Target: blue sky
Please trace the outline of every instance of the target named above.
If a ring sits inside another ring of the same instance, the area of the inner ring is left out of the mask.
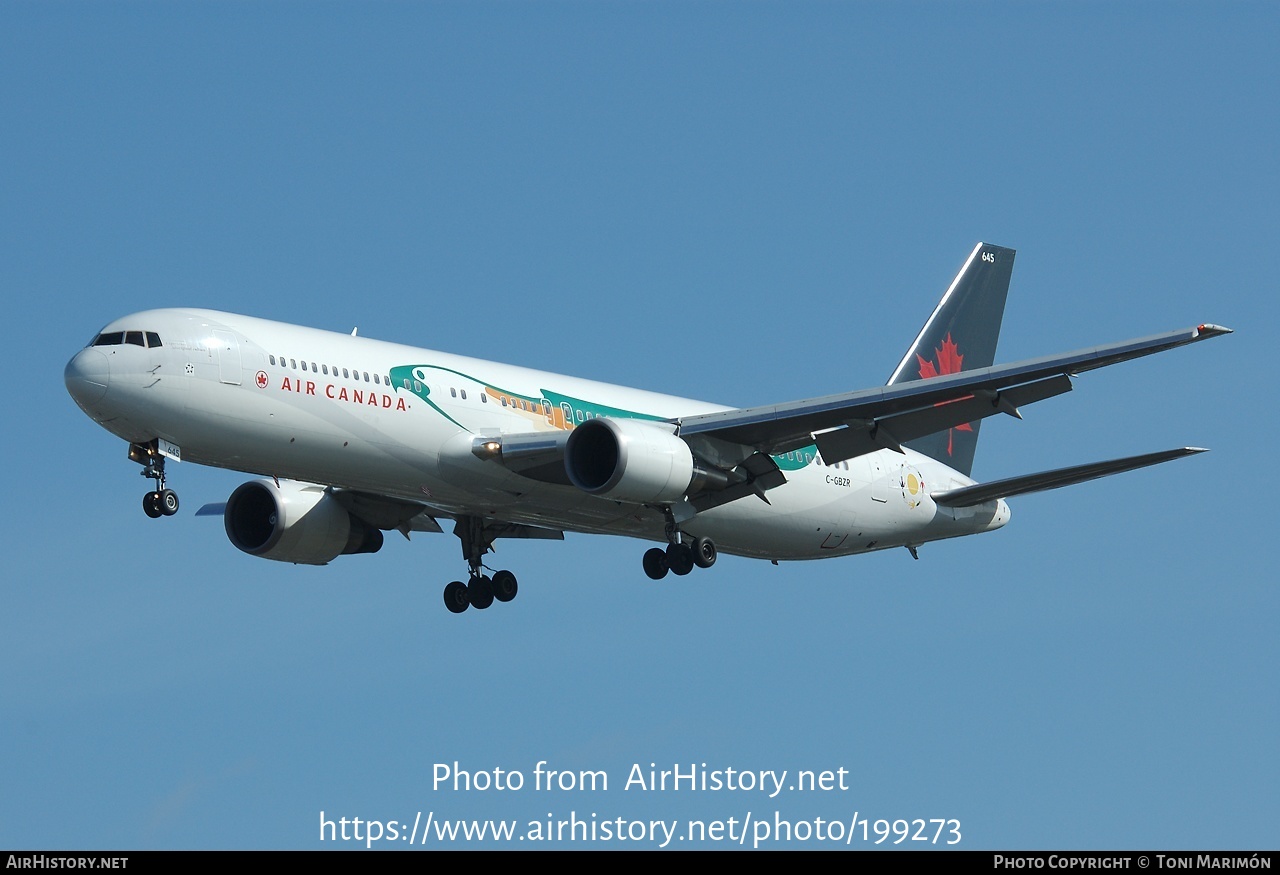
[[[126,4],[0,4],[0,279],[9,311],[4,537],[8,559],[0,622],[0,846],[51,848],[319,848],[319,814],[368,818],[597,819],[958,818],[965,848],[1274,848],[1280,784],[1277,609],[1269,474],[1274,457],[1279,13],[1267,4]],[[776,566],[724,556],[713,571],[655,585],[642,575],[640,542],[570,535],[564,543],[503,543],[496,560],[522,580],[515,603],[454,618],[441,607],[440,588],[465,570],[453,537],[423,535],[314,569],[241,555],[195,507],[223,499],[247,476],[183,465],[170,472],[185,511],[155,523],[139,511],[144,484],[121,442],[87,420],[63,390],[63,364],[104,323],[128,312],[170,304],[215,307],[743,406],[881,384],[976,240],[1019,249],[998,358],[1007,361],[1211,321],[1237,329],[1234,336],[1081,377],[1074,392],[983,428],[974,475],[987,479],[1179,445],[1210,446],[1211,454],[1013,502],[1013,523],[995,534],[859,558]],[[631,764],[757,770],[848,769],[848,791],[782,794],[623,791]],[[596,794],[433,790],[434,764],[532,771],[541,759],[553,768],[606,770],[611,789]]]

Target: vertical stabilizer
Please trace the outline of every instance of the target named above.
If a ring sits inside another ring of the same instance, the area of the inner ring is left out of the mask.
[[[978,243],[888,381],[889,385],[987,367],[993,365],[1016,250]],[[972,422],[908,442],[910,448],[939,460],[968,476],[971,472],[980,423]]]

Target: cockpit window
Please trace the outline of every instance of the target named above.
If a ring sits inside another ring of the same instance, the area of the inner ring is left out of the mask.
[[[95,337],[89,346],[113,346],[127,344],[135,345],[141,347],[160,348],[162,344],[160,337],[156,332],[130,331],[102,332]]]

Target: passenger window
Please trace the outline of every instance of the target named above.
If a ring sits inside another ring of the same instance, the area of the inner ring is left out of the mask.
[[[373,376],[375,384],[381,384],[380,375],[375,372]]]
[[[327,365],[322,365],[322,373],[327,376],[329,372],[328,367]]]
[[[466,394],[465,389],[464,389],[460,392],[462,400],[466,400]]]
[[[344,378],[348,378],[349,380],[349,373],[348,369],[344,368],[342,372]]]
[[[457,398],[457,392],[455,388],[451,387],[450,389],[451,397]]]
[[[269,360],[271,365],[274,366],[276,365],[276,359],[274,355],[270,355]]]
[[[311,371],[314,373],[318,373],[318,368],[316,363],[312,361],[311,366]]]
[[[363,372],[363,378],[365,382],[369,382],[370,381],[370,377],[368,372]]]
[[[482,392],[480,395],[480,399],[482,403],[487,403],[487,399],[486,394]]]
[[[160,348],[162,345],[161,340],[158,334],[154,332],[146,332],[146,337],[149,348]]]

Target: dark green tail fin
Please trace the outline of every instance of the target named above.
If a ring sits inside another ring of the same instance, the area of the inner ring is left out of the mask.
[[[936,376],[989,367],[993,364],[1015,255],[1012,249],[978,243],[888,381],[892,385]],[[908,442],[912,449],[944,462],[967,476],[971,472],[980,423],[974,422]]]

